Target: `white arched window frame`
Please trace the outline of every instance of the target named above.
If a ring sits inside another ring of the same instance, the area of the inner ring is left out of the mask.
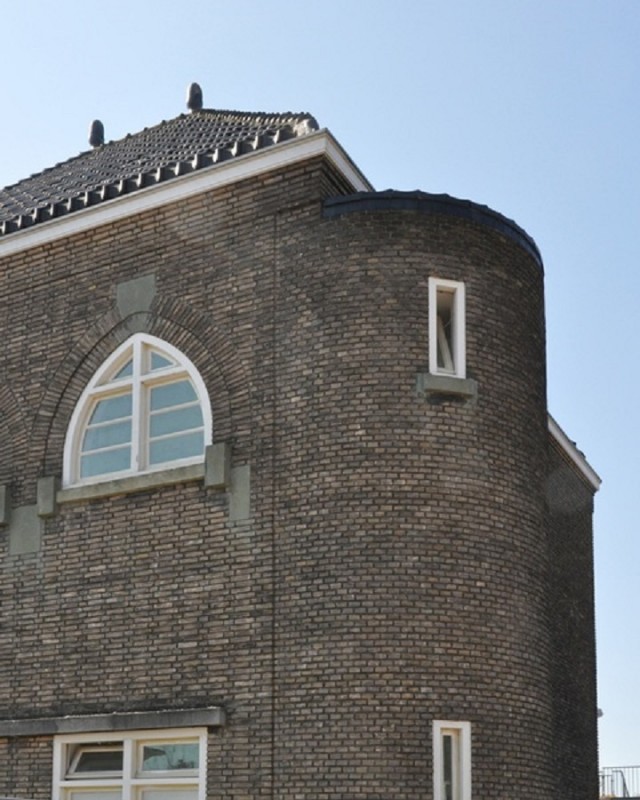
[[[98,370],[83,392],[75,408],[68,428],[64,451],[63,486],[71,486],[95,483],[204,462],[205,447],[212,441],[211,407],[206,387],[195,366],[176,348],[166,342],[147,334],[135,334],[118,347]]]

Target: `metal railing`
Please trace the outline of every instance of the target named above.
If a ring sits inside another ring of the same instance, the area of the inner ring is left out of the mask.
[[[603,800],[610,798],[640,798],[640,766],[621,766],[619,767],[602,767],[599,774],[600,782],[600,798]]]

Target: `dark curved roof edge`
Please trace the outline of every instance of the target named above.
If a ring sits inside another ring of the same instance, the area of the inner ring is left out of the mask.
[[[462,218],[498,231],[516,243],[534,258],[542,270],[543,266],[541,255],[535,242],[528,234],[513,221],[486,206],[467,200],[463,200],[444,194],[432,194],[421,191],[408,191],[387,190],[375,192],[360,192],[345,196],[337,196],[326,199],[324,205],[324,217],[334,217],[350,213],[368,211],[413,211],[425,214],[442,214]]]

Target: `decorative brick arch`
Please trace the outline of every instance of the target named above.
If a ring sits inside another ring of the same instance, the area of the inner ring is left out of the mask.
[[[213,434],[214,441],[233,439],[234,431],[234,407],[229,385],[238,381],[237,371],[240,367],[228,339],[213,323],[210,317],[177,300],[164,300],[158,297],[148,312],[135,312],[122,319],[115,307],[96,321],[74,345],[56,371],[41,402],[32,430],[29,463],[38,463],[40,474],[61,474],[65,436],[73,410],[83,390],[95,372],[114,350],[135,332],[146,332],[168,342],[185,354],[197,368],[206,386],[211,400],[214,427]]]
[[[28,433],[18,400],[8,385],[5,383],[0,385],[0,483],[9,482],[14,476],[15,465],[21,460],[20,456],[28,451]]]

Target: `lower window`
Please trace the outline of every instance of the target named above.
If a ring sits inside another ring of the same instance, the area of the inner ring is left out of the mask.
[[[206,728],[188,729],[133,731],[123,733],[69,734],[54,738],[54,751],[53,800],[206,800],[206,757],[207,735]]]
[[[434,721],[433,726],[434,793],[435,800],[471,800],[471,726],[469,722],[451,721]]]

